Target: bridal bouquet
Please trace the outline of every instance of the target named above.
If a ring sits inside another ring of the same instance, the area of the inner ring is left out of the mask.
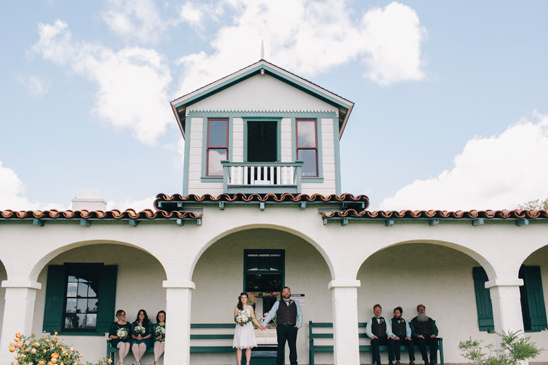
[[[145,329],[142,325],[138,325],[134,327],[133,331],[136,336],[140,335],[144,335],[145,333]]]
[[[127,328],[119,328],[116,335],[121,339],[123,339],[127,338],[129,334]]]
[[[157,328],[156,326],[155,333],[156,337],[162,336],[160,337],[164,338],[165,336],[165,328],[160,326],[158,326]]]
[[[238,311],[238,313],[235,318],[235,322],[241,326],[243,326],[248,323],[252,321],[252,318],[248,315],[247,311]]]

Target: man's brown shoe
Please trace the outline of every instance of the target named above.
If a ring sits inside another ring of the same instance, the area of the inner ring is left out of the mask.
[[[400,361],[398,359],[396,362],[396,365],[400,365]]]
[[[414,361],[410,361],[409,365],[415,365],[415,362]]]
[[[436,365],[434,360],[430,360],[430,365]]]

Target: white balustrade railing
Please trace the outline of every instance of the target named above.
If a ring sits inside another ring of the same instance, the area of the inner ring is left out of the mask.
[[[225,192],[231,192],[235,188],[242,188],[245,192],[249,188],[252,190],[261,190],[266,193],[269,187],[290,187],[291,192],[299,192],[301,180],[302,162],[284,163],[274,162],[270,163],[262,162],[243,162],[239,163],[233,162],[223,161]]]

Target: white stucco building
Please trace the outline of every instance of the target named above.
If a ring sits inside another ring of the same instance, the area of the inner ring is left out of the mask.
[[[370,354],[359,352],[359,344],[369,342],[358,338],[358,322],[366,322],[372,315],[372,305],[380,302],[388,319],[394,307],[403,306],[405,319],[414,317],[416,304],[426,304],[427,314],[435,319],[444,340],[445,363],[465,362],[457,350],[458,341],[472,337],[494,343],[495,336],[487,330],[525,330],[538,345],[548,343],[546,312],[548,273],[548,211],[367,211],[368,197],[342,194],[339,154],[339,144],[354,103],[263,60],[171,102],[186,143],[183,194],[159,195],[152,210],[126,212],[95,210],[27,212],[0,211],[0,349],[0,363],[9,364],[13,355],[6,351],[16,331],[31,334],[58,330],[67,343],[73,344],[91,361],[104,356],[106,335],[117,309],[123,308],[132,322],[141,307],[152,317],[161,309],[167,310],[166,364],[233,364],[234,353],[191,354],[190,323],[230,323],[239,292],[278,292],[286,284],[294,294],[302,294],[305,325],[298,335],[299,364],[308,364],[308,321],[334,322],[334,353],[316,354],[315,364],[370,364]],[[548,353],[543,353],[538,361],[548,361]]]

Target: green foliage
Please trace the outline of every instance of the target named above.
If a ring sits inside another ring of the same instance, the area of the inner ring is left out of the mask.
[[[531,201],[518,205],[517,209],[528,210],[548,210],[548,197],[544,200],[538,199]]]
[[[461,352],[462,356],[471,361],[477,365],[517,365],[521,361],[535,358],[544,350],[537,347],[535,343],[531,342],[530,338],[522,335],[520,331],[497,333],[500,338],[500,347],[497,349],[493,344],[485,346],[487,350],[486,352],[481,345],[482,341],[470,339],[466,341],[460,341],[458,347]]]

